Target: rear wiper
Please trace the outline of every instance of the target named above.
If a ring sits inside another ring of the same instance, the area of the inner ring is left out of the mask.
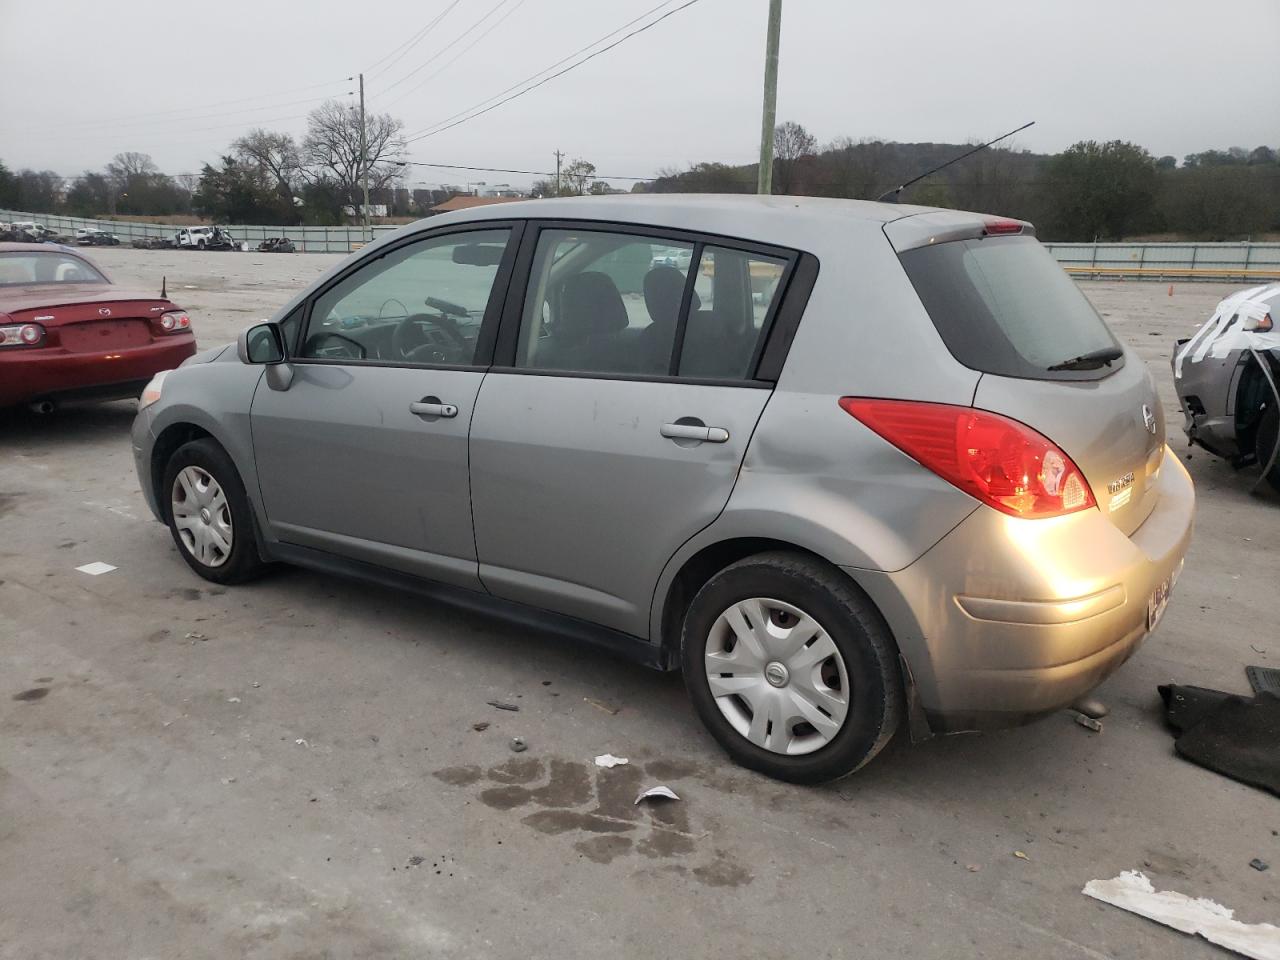
[[[1124,354],[1119,347],[1109,347],[1090,352],[1048,367],[1048,371],[1058,371],[1094,369],[1103,365],[1110,366],[1112,362],[1120,358]]]

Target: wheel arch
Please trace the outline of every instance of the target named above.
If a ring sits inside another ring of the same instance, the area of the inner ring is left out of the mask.
[[[157,436],[152,446],[149,469],[152,488],[155,493],[156,503],[164,523],[169,521],[169,500],[162,488],[164,472],[169,461],[177,450],[191,441],[207,438],[217,443],[225,450],[225,446],[209,431],[200,425],[186,421],[179,421],[166,426]]]
[[[672,558],[656,591],[651,620],[651,636],[660,644],[660,660],[671,669],[679,663],[679,640],[682,621],[690,603],[700,588],[716,573],[735,562],[760,553],[783,551],[815,559],[848,577],[883,618],[883,614],[867,592],[845,569],[817,551],[798,543],[769,537],[735,536],[692,547],[687,544],[686,549]]]

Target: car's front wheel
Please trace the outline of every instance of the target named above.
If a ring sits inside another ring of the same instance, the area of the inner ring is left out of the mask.
[[[1265,469],[1275,455],[1275,460],[1265,477],[1275,491],[1280,492],[1280,456],[1275,449],[1280,442],[1280,407],[1271,406],[1263,415],[1255,435],[1255,454],[1260,466]]]
[[[190,567],[204,579],[223,584],[243,582],[257,576],[265,566],[259,555],[251,509],[239,474],[227,453],[212,439],[205,438],[184,444],[171,456],[164,473],[162,495],[166,497],[168,524],[179,551]]]
[[[874,606],[843,573],[817,560],[800,554],[766,553],[741,560],[712,577],[696,595],[686,614],[681,649],[685,682],[697,713],[717,741],[739,764],[779,779],[799,783],[820,783],[851,774],[873,758],[891,738],[905,709],[896,649],[886,624]]]

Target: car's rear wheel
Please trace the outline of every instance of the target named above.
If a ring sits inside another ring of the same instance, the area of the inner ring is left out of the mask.
[[[702,722],[736,762],[770,776],[795,783],[819,783],[851,774],[873,758],[888,743],[905,708],[896,649],[886,624],[869,599],[840,571],[805,555],[778,552],[755,555],[733,564],[711,578],[696,595],[685,617],[681,649],[686,686]]]
[[[184,444],[171,457],[164,472],[162,493],[166,500],[168,523],[175,542],[184,559],[195,572],[207,580],[224,584],[243,582],[256,576],[266,567],[260,558],[251,509],[240,477],[229,456],[214,440],[205,438]]]
[[[1265,468],[1275,452],[1277,444],[1280,440],[1280,407],[1273,405],[1265,411],[1255,434],[1255,454],[1261,468]],[[1266,477],[1267,481],[1276,491],[1280,492],[1280,455],[1276,459]]]

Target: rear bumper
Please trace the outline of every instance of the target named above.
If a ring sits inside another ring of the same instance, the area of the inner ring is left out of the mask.
[[[88,397],[100,399],[118,399],[137,395],[150,377],[163,370],[175,368],[196,352],[194,336],[180,334],[154,342],[109,353],[70,353],[58,348],[0,351],[0,407],[37,400]]]
[[[933,732],[953,732],[1018,725],[1062,708],[1096,687],[1135,652],[1148,634],[1148,601],[1161,583],[1175,581],[1192,534],[1195,490],[1186,471],[1167,447],[1155,483],[1160,497],[1154,510],[1137,530],[1127,537],[1096,509],[1050,520],[1017,520],[987,508],[979,509],[914,564],[894,574],[849,570],[882,609],[910,667],[915,693]]]

